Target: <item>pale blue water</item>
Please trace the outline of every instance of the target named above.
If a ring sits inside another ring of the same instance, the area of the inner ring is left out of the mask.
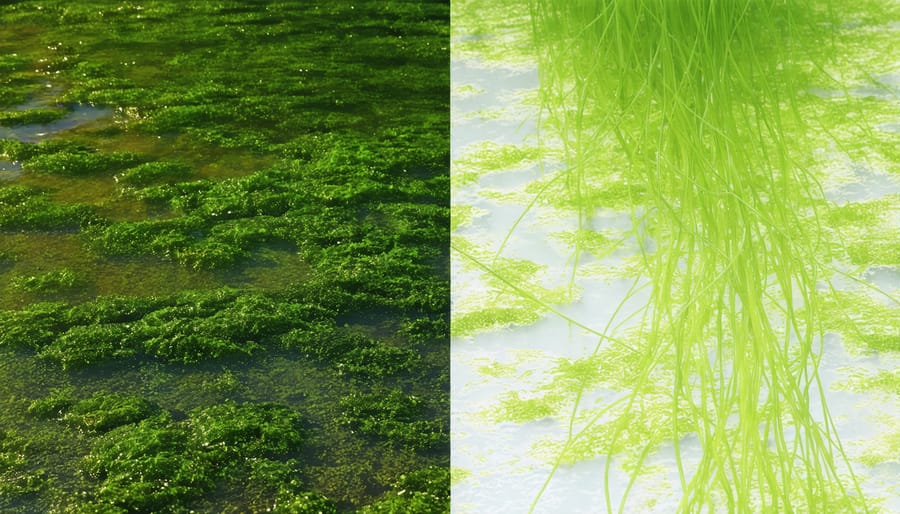
[[[52,137],[56,134],[112,116],[113,112],[110,108],[78,104],[71,111],[67,116],[58,120],[44,124],[33,124],[10,127],[0,127],[0,139],[15,139],[23,142],[36,143]],[[3,162],[7,163],[10,161],[0,161],[0,174],[3,169]]]

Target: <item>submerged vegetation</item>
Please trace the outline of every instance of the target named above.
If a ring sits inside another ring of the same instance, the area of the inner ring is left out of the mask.
[[[361,2],[317,5],[301,2],[93,2],[83,4],[21,1],[0,8],[5,39],[0,43],[0,157],[22,171],[0,177],[0,291],[0,510],[75,512],[447,512],[449,507],[449,363],[448,205],[447,6],[444,2]]]
[[[860,277],[863,270],[897,265],[897,195],[838,206],[829,199],[842,180],[853,183],[863,175],[834,176],[842,162],[862,163],[882,174],[896,172],[897,152],[887,141],[896,138],[896,75],[875,75],[897,70],[893,57],[879,51],[896,43],[900,10],[879,2],[679,1],[622,1],[574,2],[532,1],[530,32],[540,80],[540,129],[546,162],[563,152],[564,171],[547,171],[513,194],[477,193],[481,199],[514,200],[525,207],[502,242],[488,251],[459,234],[452,243],[465,271],[477,270],[489,292],[478,292],[487,305],[454,317],[454,335],[537,321],[546,310],[564,318],[573,330],[591,332],[597,341],[592,353],[577,360],[563,359],[531,391],[506,393],[486,413],[490,420],[523,423],[554,417],[560,422],[562,439],[538,443],[534,451],[549,462],[552,470],[530,507],[536,512],[562,465],[600,458],[604,475],[597,499],[608,513],[651,509],[658,500],[630,492],[647,492],[648,476],[671,477],[672,509],[681,512],[864,512],[876,510],[881,499],[868,497],[853,454],[847,451],[826,401],[827,387],[819,370],[829,333],[837,331],[850,346],[878,352],[896,351],[898,301]],[[573,214],[575,229],[558,237],[571,251],[569,291],[592,273],[629,281],[610,319],[574,319],[557,306],[569,302],[538,279],[539,265],[503,253],[538,207]],[[496,170],[521,169],[521,163],[497,164],[463,151],[453,187],[462,189]],[[507,18],[492,24],[481,17],[469,39],[460,38],[463,55],[478,47],[513,41]],[[608,222],[612,213],[628,212],[626,228]],[[837,287],[847,281],[860,290],[847,294]],[[481,59],[496,59],[496,49],[477,52]],[[499,313],[479,322],[478,312]],[[493,30],[497,40],[476,37]],[[457,213],[471,224],[471,211]],[[616,265],[605,258],[618,251]]]

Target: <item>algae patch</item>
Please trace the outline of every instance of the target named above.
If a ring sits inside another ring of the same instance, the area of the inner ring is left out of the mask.
[[[438,2],[357,2],[351,5],[199,3],[186,10],[178,2],[156,1],[140,5],[106,0],[85,5],[25,1],[0,7],[6,37],[0,44],[0,270],[4,284],[0,303],[3,409],[0,444],[3,511],[165,511],[388,512],[411,508],[421,512],[448,512],[449,460],[447,237],[449,182],[447,48],[449,6]],[[372,412],[345,399],[370,397],[376,391],[395,391]]]

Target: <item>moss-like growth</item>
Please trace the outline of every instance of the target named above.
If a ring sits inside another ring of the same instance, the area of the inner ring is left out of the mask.
[[[339,359],[337,365],[339,369],[354,373],[375,377],[385,377],[395,375],[401,372],[408,372],[412,370],[417,362],[418,355],[412,350],[389,345],[384,343],[373,342],[365,346],[355,348]]]
[[[11,430],[0,432],[0,508],[7,509],[19,503],[23,497],[37,493],[46,487],[48,479],[45,472],[29,469],[28,458],[33,453],[29,450],[27,440],[21,437]]]
[[[321,495],[313,493],[300,493],[286,497],[277,503],[274,510],[275,514],[338,514],[333,502]]]
[[[73,390],[69,388],[55,390],[45,397],[34,401],[29,405],[28,410],[29,415],[42,419],[61,419],[65,414],[76,402],[73,395]]]
[[[282,336],[299,326],[314,327],[326,314],[314,305],[286,302],[273,295],[257,294],[238,294],[235,290],[224,289],[210,292],[187,292],[164,298],[106,298],[72,307],[61,304],[37,304],[21,311],[0,311],[1,345],[39,350],[38,355],[69,369],[139,355],[151,356],[168,362],[193,363],[226,357],[249,356],[267,346],[283,346]],[[333,348],[323,357],[334,358],[342,357],[355,370],[376,376],[409,368],[415,355],[408,350],[383,348],[365,338],[352,338],[342,346]],[[366,354],[371,362],[361,361]]]
[[[139,347],[129,326],[125,324],[94,324],[73,326],[54,337],[38,352],[38,356],[56,363],[64,369],[78,368],[101,363],[106,361],[122,359],[136,355]]]
[[[281,463],[278,459],[298,453],[303,439],[300,415],[285,407],[271,404],[224,404],[192,412],[187,420],[176,422],[163,413],[136,423],[127,422],[149,414],[148,409],[121,409],[124,398],[106,397],[88,401],[84,408],[88,413],[101,411],[107,414],[126,412],[126,423],[101,437],[83,463],[83,469],[91,479],[102,483],[96,493],[78,508],[101,510],[118,507],[130,512],[187,511],[189,505],[211,492],[217,484],[239,489],[260,487],[260,478],[276,481],[265,485],[272,490],[288,494],[297,487],[291,472],[297,464],[291,460]],[[111,403],[116,407],[110,410],[104,407]],[[249,483],[236,483],[245,478]]]
[[[361,334],[337,327],[330,323],[314,322],[288,332],[282,336],[282,344],[286,347],[299,350],[306,355],[321,361],[331,363],[338,371],[377,377],[384,377],[411,370],[417,361],[418,354],[410,349],[393,346],[368,338]]]
[[[18,185],[0,188],[0,230],[6,231],[13,230],[70,230],[96,223],[99,219],[91,207],[85,205],[71,204],[62,204],[51,201],[47,195],[36,189]]]
[[[399,333],[403,335],[413,344],[444,344],[450,338],[449,327],[449,314],[445,314],[440,316],[416,318],[403,321]]]
[[[19,103],[105,106],[114,115],[82,125],[79,108],[40,143],[0,140],[0,159],[23,163],[16,181],[45,188],[0,209],[0,246],[24,257],[6,275],[68,266],[90,284],[77,297],[78,305],[32,303],[38,296],[7,286],[2,301],[18,310],[0,311],[0,347],[18,363],[59,372],[21,376],[7,368],[0,377],[13,393],[0,424],[60,442],[42,447],[32,462],[52,470],[59,483],[14,507],[21,512],[188,512],[337,510],[322,494],[334,497],[343,511],[374,501],[384,483],[404,470],[447,460],[440,451],[391,445],[373,451],[369,437],[349,429],[334,433],[338,398],[385,382],[421,397],[445,389],[447,361],[439,346],[409,349],[403,336],[376,341],[369,334],[393,329],[399,320],[440,317],[449,303],[445,238],[448,154],[446,38],[449,6],[440,2],[386,4],[372,0],[326,7],[300,3],[270,3],[267,8],[231,1],[184,5],[171,0],[136,5],[106,0],[90,4],[23,0],[0,8],[16,59],[0,57],[0,102],[17,98]],[[70,416],[71,424],[30,419],[19,423],[21,398],[63,384],[100,397],[144,398],[172,412],[173,420],[156,416],[100,430],[70,413],[81,396],[38,399],[33,418]],[[377,313],[343,354],[321,358],[281,344],[284,333],[318,325],[334,327],[361,311]],[[290,412],[237,406],[214,408],[222,398],[288,401],[290,411],[309,413],[302,436],[312,447],[275,455],[293,440],[274,417],[297,421]],[[71,206],[83,202],[104,219],[59,211],[46,221],[24,212]],[[445,418],[447,403],[430,404],[409,421]],[[52,264],[40,246],[58,244],[66,263]],[[202,427],[224,434],[201,449]],[[178,291],[187,275],[200,292]],[[93,299],[94,292],[135,295]],[[89,452],[79,474],[76,461]]]
[[[24,161],[25,169],[36,172],[65,176],[83,176],[103,173],[111,175],[124,168],[128,168],[138,164],[145,159],[135,154],[126,152],[102,153],[83,151],[62,151],[55,153],[43,153]]]
[[[183,163],[161,161],[163,162],[152,162],[139,165],[125,170],[114,176],[115,180],[121,184],[134,187],[140,187],[155,183],[162,181],[177,180],[183,180],[191,174],[191,168]]]
[[[202,462],[189,457],[188,432],[183,426],[154,419],[149,419],[133,425],[125,425],[111,431],[100,439],[84,462],[84,470],[90,478],[102,482],[94,499],[88,501],[84,509],[98,511],[103,508],[117,508],[130,512],[144,512],[173,511],[184,509],[186,503],[201,496],[214,487],[215,471],[204,467]]]
[[[12,285],[17,288],[32,293],[56,293],[74,289],[84,284],[83,279],[78,276],[74,270],[67,268],[63,268],[38,275],[22,276],[13,279]]]
[[[426,407],[425,401],[418,397],[405,394],[396,388],[385,394],[355,394],[341,400],[340,404],[343,411],[342,421],[365,434],[382,437],[393,443],[408,446],[412,448],[427,448],[442,444],[446,444],[449,440],[439,420],[424,420],[420,419]]]
[[[450,499],[450,468],[427,467],[401,476],[393,485],[393,490],[385,495],[381,500],[360,510],[361,514],[390,514],[404,512],[422,514],[444,514],[449,512],[447,506]]]
[[[160,408],[144,398],[114,393],[101,393],[77,402],[70,406],[62,418],[64,423],[80,430],[90,432],[102,433],[123,425],[132,424],[157,415],[161,413]]]
[[[11,160],[20,161],[27,160],[42,155],[46,155],[58,153],[89,153],[93,151],[90,148],[80,143],[72,141],[53,139],[48,140],[37,143],[28,143],[12,139],[0,139],[0,150],[4,156]]]
[[[15,111],[0,112],[0,126],[12,126],[38,124],[46,124],[55,121],[64,117],[68,114],[68,110],[61,108],[41,108],[39,109],[34,109]]]
[[[271,404],[239,404],[226,403],[192,413],[191,417],[187,424],[191,429],[189,440],[192,447],[217,468],[226,468],[249,458],[274,457],[296,453],[304,439],[304,432],[300,415],[287,407]]]
[[[59,303],[37,303],[19,311],[0,311],[0,345],[8,348],[27,349],[39,349],[52,342],[58,333],[66,328],[68,321],[66,317],[66,305]]]

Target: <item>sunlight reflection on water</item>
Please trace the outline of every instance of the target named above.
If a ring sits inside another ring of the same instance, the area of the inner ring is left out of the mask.
[[[49,123],[41,124],[32,124],[9,127],[0,127],[0,139],[12,139],[29,143],[37,143],[53,136],[60,132],[68,130],[112,116],[113,110],[109,108],[78,104],[64,117]],[[0,168],[2,168],[2,162],[0,162]]]

